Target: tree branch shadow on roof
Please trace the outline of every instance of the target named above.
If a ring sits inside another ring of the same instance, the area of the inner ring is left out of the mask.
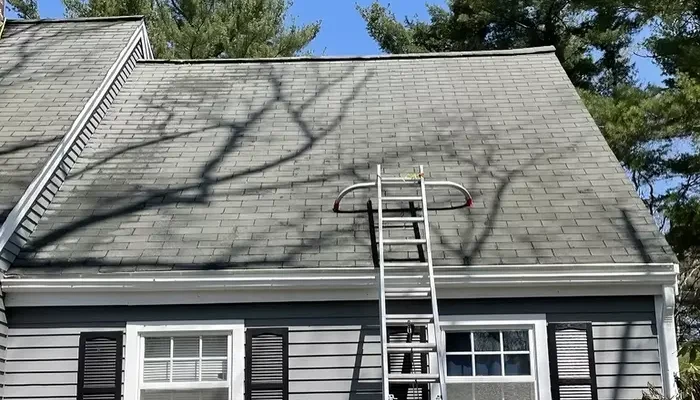
[[[183,268],[192,269],[192,263],[184,262],[179,266],[174,257],[166,261],[164,257],[143,257],[137,260],[111,260],[107,258],[73,257],[66,259],[34,257],[39,252],[62,246],[61,241],[74,233],[121,217],[151,209],[187,204],[207,204],[215,185],[239,180],[252,174],[274,168],[303,155],[313,148],[316,143],[336,132],[347,111],[374,73],[370,71],[365,74],[354,84],[350,93],[342,99],[340,110],[327,125],[318,128],[304,119],[304,112],[314,100],[354,73],[351,67],[338,78],[318,88],[312,97],[298,107],[282,91],[283,80],[271,70],[269,81],[274,90],[272,97],[243,122],[221,121],[214,125],[169,135],[164,134],[167,124],[176,116],[171,112],[158,127],[161,137],[117,150],[119,156],[134,150],[171,141],[178,137],[205,132],[214,127],[228,129],[227,140],[201,168],[196,181],[162,189],[150,189],[137,185],[130,189],[121,191],[109,201],[113,207],[108,212],[98,212],[55,227],[32,238],[16,262],[20,266],[44,266],[48,264],[53,267],[82,265],[103,267],[116,266],[123,268]],[[237,149],[250,128],[275,105],[281,105],[291,117],[304,139],[304,145],[292,152],[262,164],[224,175],[214,174],[224,158]],[[267,254],[259,256],[251,255],[249,261],[242,262],[230,261],[234,254],[247,254],[249,242],[232,243],[226,254],[213,254],[211,262],[198,262],[196,267],[203,269],[216,269],[236,267],[251,267],[275,264],[280,265],[298,258],[305,249],[322,247],[323,241],[334,239],[318,237],[303,241],[297,246],[288,246],[289,252],[283,255]],[[271,191],[293,185],[325,180],[323,176],[302,178],[270,185],[245,185],[240,188],[233,188],[227,192],[235,194]],[[91,172],[91,167],[81,168],[79,163],[76,170],[67,181]],[[355,229],[351,226],[336,233],[350,233]],[[106,154],[105,158],[113,159],[115,154]],[[98,159],[97,164],[102,165],[106,161]],[[218,189],[217,195],[226,194]]]
[[[620,211],[622,215],[625,225],[625,229],[628,237],[633,241],[635,249],[645,263],[653,262],[653,259],[649,253],[647,247],[644,242],[641,238],[638,230],[635,226],[630,215],[629,209],[622,208]]]
[[[53,51],[52,47],[61,41],[71,41],[75,37],[81,35],[88,36],[96,31],[109,29],[119,23],[114,22],[88,25],[81,25],[79,29],[69,29],[67,24],[49,34],[45,28],[49,25],[33,24],[11,24],[5,27],[0,43],[0,53],[4,56],[0,65],[0,95],[11,93],[13,89],[29,87],[32,91],[36,82],[44,84],[51,82],[51,78],[65,77],[67,73],[74,74],[89,66],[66,64],[66,68],[59,68],[54,65],[44,66],[47,57],[41,57],[44,53]],[[37,133],[31,123],[23,123],[23,127],[16,133],[10,124],[10,129],[0,130],[0,164],[9,168],[15,166],[6,164],[7,160],[29,158],[35,164],[30,170],[22,166],[16,169],[3,171],[3,181],[0,196],[4,199],[0,205],[0,224],[2,224],[36,175],[41,170],[43,161],[49,156],[66,132],[41,132],[45,127],[40,127]],[[6,100],[21,103],[26,95],[21,93],[17,99],[11,94]],[[46,110],[37,109],[36,113],[45,113]],[[34,139],[38,133],[42,136],[38,139]],[[17,112],[19,118],[25,116]],[[31,159],[39,155],[39,160]],[[34,101],[38,98],[34,92]],[[24,132],[28,132],[25,136],[21,136]],[[55,89],[56,94],[60,89]]]

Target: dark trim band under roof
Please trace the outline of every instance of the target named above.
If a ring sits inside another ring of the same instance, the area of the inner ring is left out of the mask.
[[[121,16],[99,17],[64,18],[60,19],[7,19],[6,24],[34,24],[57,23],[68,23],[91,22],[100,22],[123,21],[138,21],[144,19],[144,15],[132,15],[128,16]]]
[[[393,54],[358,56],[298,57],[258,58],[238,58],[228,59],[224,58],[183,60],[177,59],[173,59],[167,60],[163,59],[139,60],[138,63],[157,64],[205,64],[214,63],[218,64],[261,63],[302,62],[322,62],[345,61],[367,61],[403,59],[434,59],[451,58],[474,57],[497,57],[549,53],[553,53],[556,49],[552,46],[537,47],[505,50],[489,50],[457,52],[425,53]]]

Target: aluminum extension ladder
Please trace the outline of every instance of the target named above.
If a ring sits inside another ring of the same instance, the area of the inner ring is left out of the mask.
[[[382,177],[381,165],[377,165],[377,174],[376,181],[353,185],[341,192],[334,205],[334,211],[338,212],[340,201],[346,194],[353,190],[375,186],[377,190],[379,283],[380,326],[382,357],[382,382],[383,400],[392,400],[396,398],[390,392],[391,384],[412,385],[438,384],[440,400],[447,400],[446,387],[446,349],[441,333],[438,305],[434,277],[426,192],[426,186],[445,186],[457,189],[465,196],[466,201],[465,206],[471,206],[472,200],[467,190],[459,184],[445,181],[426,182],[422,164],[418,173],[403,177]],[[399,354],[408,355],[412,358],[417,354],[428,356],[435,353],[437,362],[437,373],[414,372],[412,367],[410,373],[391,373],[389,354]],[[431,314],[387,314],[387,301],[426,299],[430,300]],[[430,340],[413,342],[410,338],[404,343],[389,342],[389,327],[405,327],[411,339],[416,326],[427,328],[432,325],[435,331]],[[393,245],[411,245],[422,246],[424,258],[420,261],[398,261],[385,259],[385,250]],[[385,217],[385,203],[401,204],[408,202],[420,202],[420,216]],[[400,191],[407,186],[418,190],[418,194],[410,196],[385,196],[384,191],[393,187]],[[407,236],[415,233],[415,224],[421,224],[424,234],[422,238],[397,237],[403,228]],[[406,268],[419,272],[419,276],[411,283],[411,274],[401,274]],[[384,237],[392,229],[391,239]],[[427,272],[427,285],[423,278]],[[395,236],[393,229],[400,231]]]

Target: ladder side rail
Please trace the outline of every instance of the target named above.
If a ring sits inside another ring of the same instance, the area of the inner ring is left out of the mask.
[[[426,190],[425,180],[423,167],[421,164],[419,168],[420,185],[422,201],[422,212],[424,220],[424,237],[426,241],[426,259],[428,266],[428,271],[431,294],[431,302],[433,313],[433,321],[435,333],[435,338],[437,350],[439,383],[440,389],[441,400],[447,400],[446,389],[446,352],[442,338],[436,289],[434,275],[432,252]]]
[[[388,335],[386,307],[385,278],[384,256],[383,219],[382,184],[381,169],[381,165],[377,165],[377,174],[376,181],[378,205],[378,243],[380,271],[379,278],[380,325],[382,368],[382,396],[383,400],[390,400],[389,383],[389,365],[387,343],[388,339]]]

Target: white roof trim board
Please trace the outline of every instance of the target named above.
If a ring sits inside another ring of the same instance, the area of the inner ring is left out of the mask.
[[[168,273],[146,277],[24,278],[6,279],[2,281],[3,290],[11,295],[7,296],[8,306],[140,305],[149,304],[188,304],[238,302],[313,301],[348,300],[376,300],[377,294],[376,287],[377,271],[373,269],[325,269],[301,270],[280,274],[278,269],[241,272],[227,275],[198,272],[178,277]],[[436,282],[440,299],[459,298],[493,298],[646,295],[661,295],[666,290],[676,290],[677,264],[592,264],[582,265],[454,266],[437,269]]]
[[[21,292],[48,289],[66,291],[88,291],[101,288],[124,291],[157,290],[184,290],[292,287],[327,287],[348,288],[369,284],[373,287],[378,271],[374,269],[350,268],[319,269],[312,269],[287,271],[281,275],[279,269],[257,270],[247,270],[230,273],[195,272],[176,275],[170,272],[141,276],[137,275],[115,276],[95,276],[43,278],[6,277],[1,281],[5,292]],[[516,265],[458,266],[436,267],[436,282],[443,287],[495,286],[522,285],[526,286],[572,284],[594,285],[608,284],[645,283],[664,285],[675,284],[678,271],[678,264],[624,264]]]

